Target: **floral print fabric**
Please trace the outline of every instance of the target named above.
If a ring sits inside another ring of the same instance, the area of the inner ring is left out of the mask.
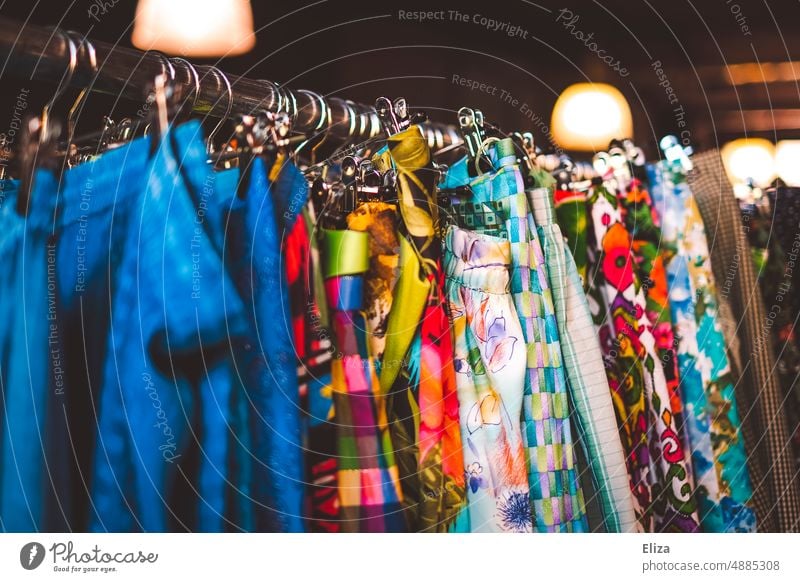
[[[471,532],[532,532],[532,524],[525,451],[519,420],[522,413],[524,380],[526,368],[525,344],[509,287],[511,251],[509,241],[454,228],[447,231],[444,261],[448,304],[455,338],[454,356]]]
[[[670,403],[670,397],[646,312],[647,303],[631,251],[633,242],[623,223],[616,197],[602,185],[595,185],[589,195],[589,261],[588,279],[591,295],[590,305],[600,332],[601,345],[606,361],[610,363],[607,371],[628,457],[631,486],[636,502],[635,509],[645,531],[666,531],[693,532],[699,528],[692,483]]]
[[[572,253],[577,271],[582,281],[586,284],[587,262],[587,229],[586,196],[585,192],[557,188],[553,195],[556,217],[567,242],[568,247]]]
[[[687,426],[692,446],[692,461],[694,466],[702,529],[707,532],[756,531],[756,521],[753,509],[749,507],[752,491],[747,466],[747,454],[744,445],[724,339],[717,317],[716,287],[710,265],[705,229],[696,204],[682,172],[662,162],[653,172],[653,190],[661,203],[664,244],[672,255],[667,266],[670,284],[670,303],[678,344],[678,354],[681,370],[683,396],[687,414]]]
[[[498,231],[511,244],[511,271],[510,288],[521,327],[527,354],[527,365],[524,386],[525,396],[522,419],[528,459],[530,492],[535,527],[538,532],[567,531],[584,531],[588,529],[585,506],[576,465],[570,413],[570,404],[562,361],[557,322],[548,277],[546,265],[512,142],[508,139],[495,141],[487,150],[495,171],[473,178],[468,177],[466,158],[450,168],[445,181],[446,186],[469,185],[470,199],[460,202],[461,209],[457,214],[463,218],[473,217],[477,232]],[[485,228],[476,227],[485,223]]]
[[[686,457],[690,456],[690,448],[688,438],[685,433],[683,408],[679,386],[680,381],[676,351],[676,339],[673,332],[668,290],[667,274],[664,267],[664,250],[661,231],[657,224],[657,219],[649,193],[638,179],[623,180],[617,194],[625,225],[632,238],[632,249],[636,270],[645,292],[648,327],[654,338],[664,373],[670,398],[670,405],[684,450]]]

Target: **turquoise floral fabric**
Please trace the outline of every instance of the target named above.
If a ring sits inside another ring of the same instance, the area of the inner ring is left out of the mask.
[[[752,491],[747,465],[747,459],[724,337],[718,319],[718,304],[704,225],[697,206],[681,168],[662,162],[651,170],[652,189],[656,207],[663,211],[661,218],[664,245],[672,256],[667,261],[671,313],[676,336],[681,379],[681,387],[686,413],[688,434],[692,445],[692,462],[696,481],[702,530],[708,532],[750,532],[756,530],[755,513],[749,505]]]

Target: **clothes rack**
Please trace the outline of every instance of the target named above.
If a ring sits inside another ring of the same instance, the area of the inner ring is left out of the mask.
[[[0,18],[0,57],[3,71],[41,81],[59,81],[73,87],[88,88],[92,91],[121,96],[135,101],[144,99],[142,88],[150,85],[158,74],[167,73],[175,84],[193,101],[192,110],[218,119],[252,114],[261,110],[276,113],[286,113],[291,115],[293,131],[310,134],[326,131],[331,136],[349,140],[368,139],[381,133],[381,125],[374,107],[335,97],[324,97],[312,91],[287,89],[272,81],[229,75],[212,66],[194,65],[182,58],[171,58],[154,51],[141,51],[103,42],[89,40],[79,33],[69,33],[57,28],[48,28],[24,24],[9,18]],[[427,140],[432,148],[439,149],[458,144],[462,141],[456,127],[446,124],[429,122],[424,125]],[[70,64],[74,58],[74,68],[69,74]]]

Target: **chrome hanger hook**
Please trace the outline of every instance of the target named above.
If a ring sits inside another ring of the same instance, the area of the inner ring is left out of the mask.
[[[353,102],[349,100],[345,100],[344,103],[347,110],[349,119],[348,134],[348,139],[353,138],[356,134],[357,124],[360,124],[361,119],[361,115],[356,109]]]
[[[144,53],[143,58],[148,55],[152,55],[159,59],[160,64],[161,68],[161,74],[168,76],[170,80],[174,80],[175,76],[175,70],[173,65],[168,57],[164,54],[159,51],[149,50]]]
[[[327,130],[329,127],[330,111],[324,98],[318,93],[308,90],[299,90],[298,93],[303,93],[310,96],[314,107],[312,115],[312,119],[319,111],[319,120],[316,126],[312,130],[313,132],[317,132],[325,127]]]
[[[42,121],[42,129],[40,133],[40,143],[46,142],[50,137],[49,122],[51,111],[59,97],[63,94],[71,82],[77,67],[77,55],[78,49],[72,37],[66,32],[60,29],[54,31],[61,36],[68,44],[69,56],[69,61],[68,68],[65,72],[58,87],[50,100],[43,108],[41,117]]]
[[[266,107],[263,107],[264,98],[259,105],[264,111],[268,111],[271,113],[276,113],[281,111],[282,107],[282,95],[279,86],[275,83],[266,79],[258,79],[258,82],[262,83],[269,88],[273,99]]]
[[[69,58],[68,68],[65,72],[55,92],[50,100],[44,107],[48,110],[52,108],[57,100],[64,92],[71,82],[77,67],[77,47],[73,39],[68,32],[56,28],[56,33],[60,35],[68,44]]]
[[[191,75],[195,85],[193,98],[192,109],[195,109],[200,92],[201,87],[200,78],[197,70],[193,64],[186,59],[179,57],[174,57],[169,61],[183,63],[187,67]]]
[[[85,36],[83,36],[81,42],[82,46],[85,46],[89,55],[90,65],[94,74],[98,73],[98,68],[96,50],[92,42]]]
[[[89,86],[82,89],[70,109],[67,118],[67,152],[70,152],[72,141],[75,131],[75,127],[77,122],[76,117],[77,113],[82,109],[90,91]],[[79,38],[79,43],[77,46],[78,50],[85,49],[88,55],[91,68],[94,75],[98,73],[98,68],[95,47],[84,34],[74,31],[66,31],[66,35],[72,39]]]
[[[213,153],[213,140],[216,135],[229,117],[233,107],[233,95],[232,86],[228,78],[220,69],[214,66],[210,66],[210,69],[214,71],[224,82],[228,93],[228,102],[225,114],[209,134],[207,140],[207,149],[208,153]]]

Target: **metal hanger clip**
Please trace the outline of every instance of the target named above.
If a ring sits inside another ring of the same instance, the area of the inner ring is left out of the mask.
[[[407,129],[411,125],[425,122],[428,116],[423,112],[418,112],[411,114],[406,99],[401,97],[397,98],[393,101],[386,97],[379,97],[375,103],[375,107],[376,113],[387,136],[390,137],[399,133]]]
[[[487,138],[485,127],[485,121],[484,116],[481,110],[463,107],[458,112],[458,121],[460,130],[466,146],[469,158],[472,162],[469,166],[469,172],[472,177],[480,173],[482,169],[490,170],[492,165],[491,161],[484,152],[484,144]]]

